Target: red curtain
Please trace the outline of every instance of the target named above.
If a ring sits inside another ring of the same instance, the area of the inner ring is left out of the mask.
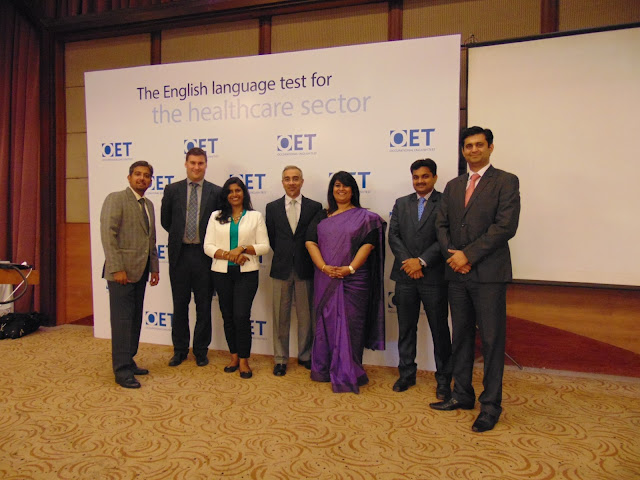
[[[40,41],[37,29],[21,16],[9,2],[0,2],[0,233],[0,259],[20,263],[24,261],[37,267],[40,256],[40,90],[39,70],[40,56]],[[39,305],[38,292],[30,288],[27,294],[15,304],[16,311],[35,311]]]

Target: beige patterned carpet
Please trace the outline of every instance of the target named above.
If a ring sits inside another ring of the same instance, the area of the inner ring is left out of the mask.
[[[0,476],[1,480],[26,479],[203,479],[369,479],[386,480],[415,479],[584,479],[640,479],[640,380],[511,370],[505,372],[503,415],[494,431],[476,435],[469,429],[479,411],[434,412],[428,408],[435,386],[431,372],[419,372],[418,385],[400,395],[390,390],[397,374],[393,368],[367,367],[371,382],[360,395],[331,393],[330,385],[310,382],[307,371],[293,364],[284,378],[273,377],[271,357],[257,356],[252,359],[254,378],[248,381],[222,371],[228,357],[222,352],[210,352],[210,366],[198,368],[192,358],[175,369],[167,366],[172,350],[165,346],[141,345],[137,363],[151,370],[151,375],[140,378],[143,388],[129,391],[115,385],[110,368],[110,341],[93,338],[91,327],[69,325],[41,330],[20,340],[0,341]],[[479,390],[481,373],[476,369],[475,380]]]

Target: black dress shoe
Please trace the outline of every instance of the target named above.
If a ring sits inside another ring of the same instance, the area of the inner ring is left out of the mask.
[[[276,376],[283,376],[286,374],[287,366],[286,364],[276,364],[274,367],[273,374]]]
[[[451,389],[450,385],[444,384],[438,384],[436,390],[436,398],[439,400],[448,401],[451,397]]]
[[[474,403],[463,403],[459,402],[454,398],[450,398],[449,400],[440,402],[432,403],[429,404],[430,408],[435,410],[446,411],[450,411],[460,409],[470,410],[474,408]]]
[[[302,360],[298,359],[298,364],[302,366],[308,370],[311,370],[311,360]]]
[[[393,391],[396,392],[402,392],[406,391],[409,387],[413,386],[417,383],[415,379],[407,378],[402,378],[402,377],[397,380],[393,386]]]
[[[145,375],[149,374],[149,370],[147,369],[141,368],[136,366],[133,370],[133,374],[136,375]]]
[[[472,430],[475,432],[484,432],[493,429],[495,425],[498,421],[498,417],[487,412],[481,412],[472,426]]]
[[[252,378],[252,371],[250,370],[248,371],[242,372],[241,370],[240,375],[240,377],[244,379],[248,379]]]
[[[133,377],[127,377],[129,378],[120,379],[116,379],[116,383],[122,387],[125,388],[134,389],[139,388],[142,386],[141,385],[138,381],[138,380]]]
[[[238,370],[239,366],[240,365],[236,365],[234,366],[225,366],[224,368],[224,372],[227,373],[232,373]]]
[[[176,353],[171,359],[168,364],[170,367],[174,367],[179,365],[185,360],[186,360],[187,356],[186,354]]]
[[[208,357],[206,355],[204,356],[197,356],[196,358],[196,362],[197,366],[202,367],[208,365],[209,363]]]

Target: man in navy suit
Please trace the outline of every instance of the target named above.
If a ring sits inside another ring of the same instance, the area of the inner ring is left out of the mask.
[[[397,199],[393,208],[389,231],[389,245],[395,257],[390,279],[396,282],[394,301],[397,307],[399,330],[398,344],[400,377],[393,386],[393,391],[402,392],[416,384],[416,370],[417,328],[421,302],[424,307],[433,339],[436,369],[435,376],[437,382],[436,398],[447,401],[451,393],[451,342],[448,323],[447,286],[444,274],[444,259],[441,254],[435,227],[435,218],[439,207],[441,194],[434,189],[437,178],[437,165],[431,158],[414,161],[410,168],[415,192]]]
[[[302,170],[295,166],[286,166],[282,173],[282,182],[286,195],[266,205],[266,222],[270,244],[273,251],[273,256],[270,274],[273,284],[273,315],[274,375],[283,377],[286,373],[289,351],[291,306],[294,294],[298,326],[298,363],[308,369],[312,366],[310,358],[313,339],[313,280],[314,268],[305,245],[306,231],[310,222],[323,206],[319,203],[301,195],[301,189],[304,182]]]
[[[432,408],[438,410],[473,409],[475,402],[475,394],[472,383],[476,329],[480,332],[484,362],[483,392],[480,396],[481,411],[472,427],[474,431],[481,432],[493,429],[501,414],[502,386],[506,331],[506,284],[512,280],[512,268],[508,241],[516,234],[520,211],[519,181],[515,175],[495,168],[489,162],[494,148],[492,131],[475,126],[461,131],[460,145],[470,171],[450,181],[445,188],[436,222],[439,242],[446,259],[453,333],[452,347],[454,388],[450,400],[431,404]]]
[[[168,241],[169,269],[174,309],[172,320],[172,341],[174,348],[174,354],[168,366],[178,366],[187,358],[190,340],[188,309],[193,291],[196,309],[196,320],[193,337],[193,352],[198,366],[208,365],[207,355],[212,333],[211,314],[211,305],[214,289],[211,267],[212,258],[204,254],[203,243],[210,215],[217,208],[220,187],[204,179],[207,166],[206,152],[199,148],[192,148],[187,152],[185,164],[187,179],[169,185],[165,188],[161,208],[161,224],[169,235]]]

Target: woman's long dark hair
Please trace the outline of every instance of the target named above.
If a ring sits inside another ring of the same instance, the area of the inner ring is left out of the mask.
[[[333,192],[336,181],[340,181],[344,185],[352,188],[352,194],[351,203],[356,207],[361,208],[360,201],[360,192],[356,181],[352,175],[345,171],[339,171],[334,174],[331,179],[329,184],[327,196],[328,206],[327,212],[330,214],[334,212],[338,209],[337,203],[334,197]]]
[[[231,216],[232,208],[228,200],[231,185],[237,185],[243,190],[243,209],[248,211],[253,210],[253,208],[249,192],[242,180],[237,177],[230,177],[224,184],[219,198],[220,212],[216,218],[217,221],[221,224],[225,224],[231,221]]]

